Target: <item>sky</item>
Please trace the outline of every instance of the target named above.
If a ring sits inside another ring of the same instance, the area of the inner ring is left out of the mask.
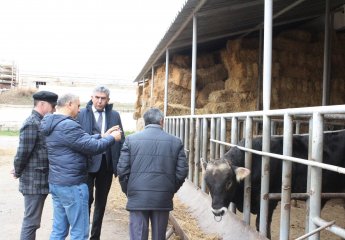
[[[20,74],[41,74],[71,76],[86,76],[90,77],[105,76],[116,79],[133,81],[140,71],[156,47],[183,6],[186,0],[0,0],[0,61],[14,62],[18,67]]]

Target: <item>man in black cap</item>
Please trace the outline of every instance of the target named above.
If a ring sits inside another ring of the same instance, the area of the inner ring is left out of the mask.
[[[55,112],[55,108],[58,96],[57,94],[47,91],[39,91],[33,95],[34,103],[34,107],[30,116],[25,121],[20,130],[19,144],[16,155],[14,159],[14,168],[12,171],[14,178],[19,178],[19,191],[24,195],[24,205],[25,209],[21,232],[20,240],[34,240],[36,237],[36,231],[40,226],[42,213],[45,200],[49,191],[48,184],[48,162],[47,151],[45,143],[45,138],[39,130],[41,121],[44,115]]]

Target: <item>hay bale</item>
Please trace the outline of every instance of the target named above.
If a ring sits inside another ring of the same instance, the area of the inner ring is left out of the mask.
[[[179,68],[176,66],[172,66],[171,72],[171,76],[169,76],[169,83],[171,82],[177,85],[190,90],[191,88],[191,71],[188,69]]]
[[[311,74],[309,69],[307,67],[303,66],[289,66],[291,67],[286,67],[282,69],[281,74],[283,76],[287,78],[290,78],[299,79],[299,81],[303,80],[307,80]]]
[[[151,85],[152,81],[147,81],[145,82],[144,83],[144,84],[142,88],[143,88],[142,92],[143,90],[143,96],[147,96],[149,97],[151,93]]]
[[[259,60],[259,52],[258,50],[244,49],[240,49],[242,50],[238,52],[238,57],[239,61],[245,62],[248,63],[250,62],[251,63],[255,62],[256,64]]]
[[[236,92],[242,92],[253,91],[257,91],[257,79],[251,78],[246,78],[240,77],[242,78],[236,77],[231,77],[231,78],[226,80],[224,86],[226,90],[230,90]]]
[[[214,103],[228,102],[232,100],[233,94],[231,91],[227,90],[216,90],[218,91],[214,91],[209,94],[209,99],[208,97],[209,102]]]
[[[191,94],[190,90],[177,85],[172,83],[168,87],[168,102],[172,104],[180,104],[186,106],[190,106],[191,100]]]
[[[302,42],[286,38],[282,36],[279,36],[273,40],[273,48],[277,50],[281,50],[291,52],[296,52],[300,53],[305,52],[309,44],[310,43]]]
[[[215,81],[217,82],[208,83],[202,90],[198,92],[196,102],[196,107],[201,107],[207,104],[208,98],[210,93],[217,90],[221,90],[224,89],[224,85],[225,85],[224,81]]]
[[[197,112],[201,112],[201,114],[210,114],[221,113],[225,113],[232,112],[232,107],[230,103],[215,103],[211,102],[207,104],[206,104],[202,110],[201,110]]]
[[[258,50],[259,46],[259,38],[242,38],[240,44],[241,44],[241,48],[251,50]]]
[[[212,53],[203,54],[197,57],[197,69],[204,68],[209,68],[215,65],[216,64],[215,57],[215,53],[210,52]]]
[[[189,56],[185,55],[181,55],[175,54],[175,56],[174,54],[171,62],[177,66],[181,68],[190,68],[191,66],[191,60]]]
[[[280,64],[278,62],[274,62],[272,68],[272,77],[275,78],[279,78],[280,74],[279,75],[280,69]]]
[[[174,116],[189,115],[190,113],[190,107],[187,107],[180,104],[173,104],[169,103],[167,107],[167,116]],[[162,111],[164,111],[164,102],[156,102],[154,105],[154,107],[158,108]]]
[[[256,95],[252,92],[235,92],[227,90],[222,90],[218,91],[215,91],[210,94],[209,99],[209,103],[204,106],[202,110],[198,110],[198,114],[203,114],[222,113],[233,112],[252,111],[256,110]]]
[[[191,114],[190,107],[187,107],[183,105],[179,104],[168,104],[168,107],[167,112],[168,116],[174,116],[189,115]]]
[[[141,108],[137,108],[137,110],[136,108],[133,114],[133,118],[134,120],[138,120],[141,116]]]
[[[227,51],[229,55],[231,55],[235,56],[237,52],[241,49],[241,45],[242,41],[241,39],[236,39],[234,40],[229,40],[226,45],[226,51]]]
[[[213,66],[212,67],[199,69],[197,71],[197,87],[198,89],[202,89],[209,83],[218,81],[222,81],[228,78],[228,73],[226,69],[223,64],[217,64]]]
[[[284,39],[289,39],[301,42],[305,42],[307,43],[311,42],[312,36],[313,35],[309,32],[304,30],[296,29],[291,29],[293,30],[288,30],[283,32],[279,34],[279,37],[286,38]]]
[[[139,131],[143,130],[145,125],[144,120],[143,118],[139,118],[136,123],[136,131]]]
[[[136,91],[137,95],[136,93],[137,98],[135,104],[135,108],[141,108],[142,103],[141,102],[142,91],[142,87],[138,86],[136,87]]]

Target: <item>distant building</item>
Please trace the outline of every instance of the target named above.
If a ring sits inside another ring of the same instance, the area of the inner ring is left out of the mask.
[[[18,85],[18,70],[16,65],[14,62],[8,63],[10,62],[0,61],[0,89],[9,89]]]

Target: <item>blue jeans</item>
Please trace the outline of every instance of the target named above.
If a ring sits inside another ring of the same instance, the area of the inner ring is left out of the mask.
[[[53,214],[53,225],[52,232],[50,236],[50,240],[55,240],[66,239],[70,227],[70,240],[87,240],[89,235],[89,215],[88,200],[89,196],[87,184],[84,183],[79,185],[65,186],[57,185],[53,184],[49,184],[50,192],[52,196],[54,213]]]

